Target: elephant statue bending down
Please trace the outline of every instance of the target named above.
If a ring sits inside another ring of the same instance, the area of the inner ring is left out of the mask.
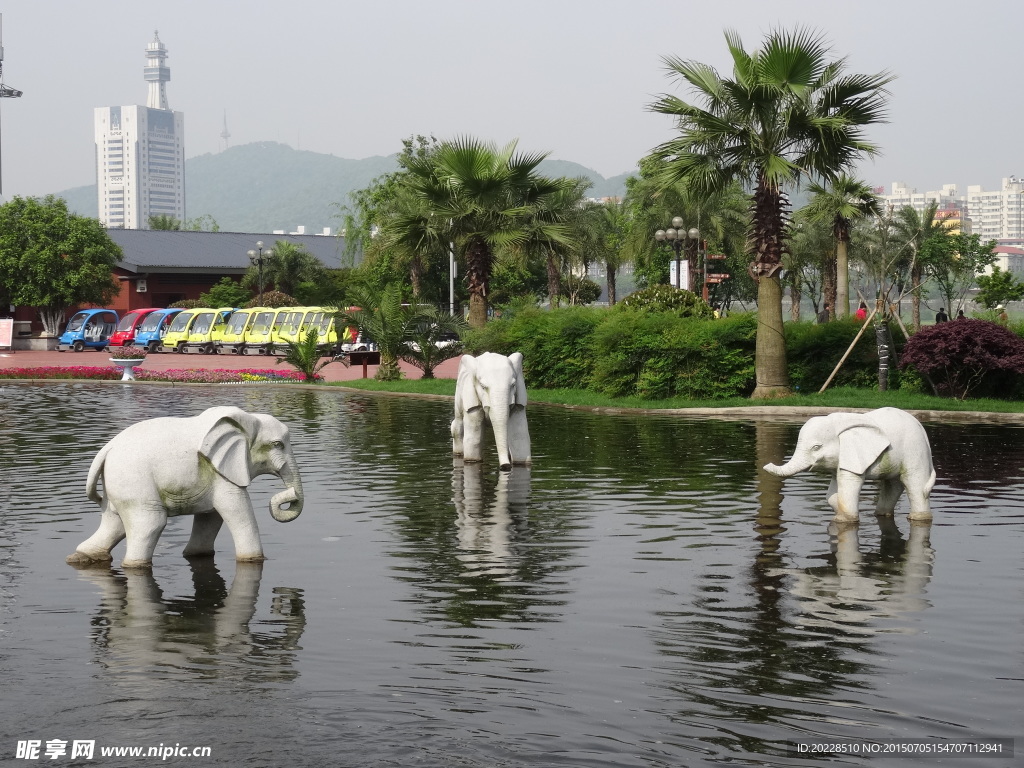
[[[482,436],[484,420],[490,422],[494,434],[500,470],[509,470],[513,464],[531,464],[530,440],[526,416],[527,394],[522,370],[523,356],[517,352],[508,356],[487,352],[477,357],[462,355],[459,368],[454,403],[454,419],[451,425],[454,455],[462,456],[466,462],[482,461]]]
[[[288,427],[270,415],[249,413],[234,407],[215,407],[189,418],[156,418],[134,424],[110,440],[93,459],[85,489],[89,498],[102,506],[100,528],[67,558],[68,564],[81,565],[111,561],[111,549],[127,537],[123,567],[150,567],[155,547],[169,516],[194,515],[192,534],[183,554],[187,557],[213,555],[215,538],[224,523],[233,537],[237,561],[263,561],[264,555],[247,487],[254,477],[271,473],[281,478],[287,487],[271,499],[270,512],[277,521],[288,522],[299,516],[304,502],[301,479],[291,451]],[[102,496],[96,487],[102,479]]]
[[[897,503],[905,488],[910,504],[909,520],[930,520],[929,495],[936,481],[927,434],[918,420],[902,410],[887,407],[863,414],[837,413],[811,418],[801,429],[793,457],[783,466],[765,465],[764,469],[780,477],[789,477],[805,470],[836,472],[828,492],[828,501],[835,513],[836,522],[856,522],[859,518],[859,494],[865,479],[878,479],[880,485],[875,514],[892,516]]]

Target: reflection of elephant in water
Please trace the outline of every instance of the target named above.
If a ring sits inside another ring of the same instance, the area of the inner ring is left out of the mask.
[[[73,566],[110,561],[112,548],[127,537],[127,548],[122,567],[149,567],[158,540],[170,516],[195,515],[192,534],[183,554],[187,556],[213,555],[215,539],[223,522],[232,534],[238,561],[258,561],[264,558],[259,532],[247,490],[250,481],[258,475],[273,474],[281,478],[288,488],[271,498],[270,509],[273,518],[286,523],[299,515],[304,500],[301,479],[291,451],[288,427],[268,414],[251,414],[234,407],[216,407],[190,418],[158,418],[136,423],[110,440],[93,460],[87,483],[87,495],[102,507],[100,528],[67,559]],[[102,479],[103,495],[96,489]]]
[[[475,357],[466,354],[461,358],[454,401],[454,419],[451,425],[454,454],[463,456],[466,462],[481,461],[483,423],[489,421],[493,430],[500,469],[507,470],[514,464],[527,464],[531,462],[530,440],[526,416],[527,394],[522,370],[523,356],[518,352],[508,356],[487,352]]]
[[[296,650],[305,626],[303,590],[276,587],[270,609],[276,618],[272,625],[284,627],[280,635],[254,631],[249,627],[257,609],[263,563],[237,563],[230,590],[211,559],[198,559],[191,562],[195,598],[165,598],[151,571],[129,570],[123,575],[94,568],[82,570],[79,576],[99,587],[102,597],[98,620],[94,621],[93,642],[105,652],[100,662],[103,666],[150,674],[166,668],[175,676],[184,672],[209,676],[233,676],[251,682],[294,679],[298,673],[293,666],[294,654],[277,652]]]
[[[934,552],[930,545],[931,524],[927,523],[911,523],[909,534],[904,540],[891,517],[879,516],[877,520],[881,531],[880,553],[864,555],[860,552],[859,526],[849,523],[829,523],[835,564],[810,568],[785,570],[792,579],[789,592],[800,600],[801,612],[805,614],[799,623],[841,629],[844,633],[856,632],[858,627],[863,627],[873,633],[880,628],[866,626],[877,619],[889,619],[904,613],[922,611],[930,605],[923,595],[932,576]]]
[[[882,408],[865,414],[837,413],[812,418],[802,427],[793,457],[784,465],[767,464],[763,469],[782,477],[789,477],[805,470],[832,471],[836,473],[828,492],[828,501],[834,512],[836,522],[853,522],[859,519],[859,495],[864,479],[878,479],[880,484],[876,510],[876,515],[892,515],[902,492],[906,489],[910,504],[909,518],[913,520],[930,520],[929,496],[935,481],[928,438],[921,424],[912,415],[895,408]]]
[[[453,503],[457,512],[456,524],[458,535],[459,558],[466,567],[467,573],[507,577],[514,573],[516,566],[512,545],[514,520],[525,518],[528,512],[531,477],[529,468],[523,467],[499,474],[492,504],[485,504],[480,465],[456,462],[452,477]]]

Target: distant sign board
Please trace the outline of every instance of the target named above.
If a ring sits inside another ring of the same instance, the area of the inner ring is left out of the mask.
[[[0,347],[4,347],[13,348],[13,332],[14,322],[13,318],[0,319]]]
[[[713,279],[720,281],[731,277],[731,274],[727,273],[710,273],[706,276],[709,281]]]
[[[707,259],[718,259],[723,260],[727,258],[725,254],[707,254]]]
[[[680,289],[688,290],[690,285],[690,281],[689,262],[685,260],[676,261],[674,260],[670,262],[670,284]],[[679,268],[677,273],[677,264]]]

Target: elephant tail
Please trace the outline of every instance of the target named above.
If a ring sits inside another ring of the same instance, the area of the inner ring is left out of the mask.
[[[89,499],[102,506],[103,502],[103,498],[97,489],[98,483],[103,474],[103,470],[106,456],[110,448],[110,444],[106,444],[94,458],[91,464],[86,485],[86,493]]]

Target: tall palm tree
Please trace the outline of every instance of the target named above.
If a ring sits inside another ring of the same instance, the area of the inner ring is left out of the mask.
[[[835,242],[835,265],[836,277],[833,294],[831,290],[825,298],[832,305],[836,317],[845,317],[849,312],[849,269],[848,248],[853,220],[881,214],[880,198],[862,181],[843,173],[826,185],[813,182],[807,187],[812,196],[807,208],[808,218],[831,225]]]
[[[528,238],[526,223],[548,199],[573,183],[570,179],[549,179],[537,173],[537,167],[545,157],[545,153],[519,154],[515,140],[501,148],[467,137],[439,144],[428,156],[410,158],[407,167],[409,188],[421,197],[437,222],[448,222],[451,238],[465,255],[467,285],[470,301],[468,321],[472,327],[481,327],[487,322],[488,292],[495,250],[504,247],[514,248],[524,245]],[[568,241],[568,229],[561,222],[534,222],[551,242]]]
[[[938,203],[932,202],[921,212],[910,206],[905,206],[897,211],[894,224],[897,237],[905,242],[904,249],[909,259],[909,273],[911,289],[912,319],[913,328],[917,329],[921,327],[920,304],[922,279],[926,268],[929,264],[929,254],[940,249],[930,248],[930,241],[950,238],[952,233],[937,215]]]
[[[758,281],[758,323],[755,358],[756,386],[752,396],[758,399],[790,393],[784,341],[779,273],[788,233],[788,201],[783,187],[806,178],[833,180],[859,158],[876,154],[878,149],[864,138],[864,127],[884,120],[885,86],[893,79],[886,72],[874,75],[844,75],[845,60],[829,60],[829,48],[821,35],[799,28],[794,31],[772,30],[759,50],[746,52],[736,31],[724,33],[733,62],[733,77],[722,77],[712,66],[671,57],[664,59],[671,73],[690,86],[702,107],[667,94],[650,106],[655,111],[675,117],[680,135],[654,149],[653,156],[664,163],[661,179],[666,186],[686,178],[698,193],[720,191],[737,179],[752,191],[752,222],[750,235],[751,273]]]
[[[336,320],[342,324],[357,327],[362,335],[375,341],[380,355],[380,363],[375,378],[382,381],[399,380],[402,376],[398,361],[405,352],[421,318],[416,308],[403,304],[401,288],[398,284],[392,283],[376,290],[365,286],[350,290],[348,300],[353,306],[336,312]]]

